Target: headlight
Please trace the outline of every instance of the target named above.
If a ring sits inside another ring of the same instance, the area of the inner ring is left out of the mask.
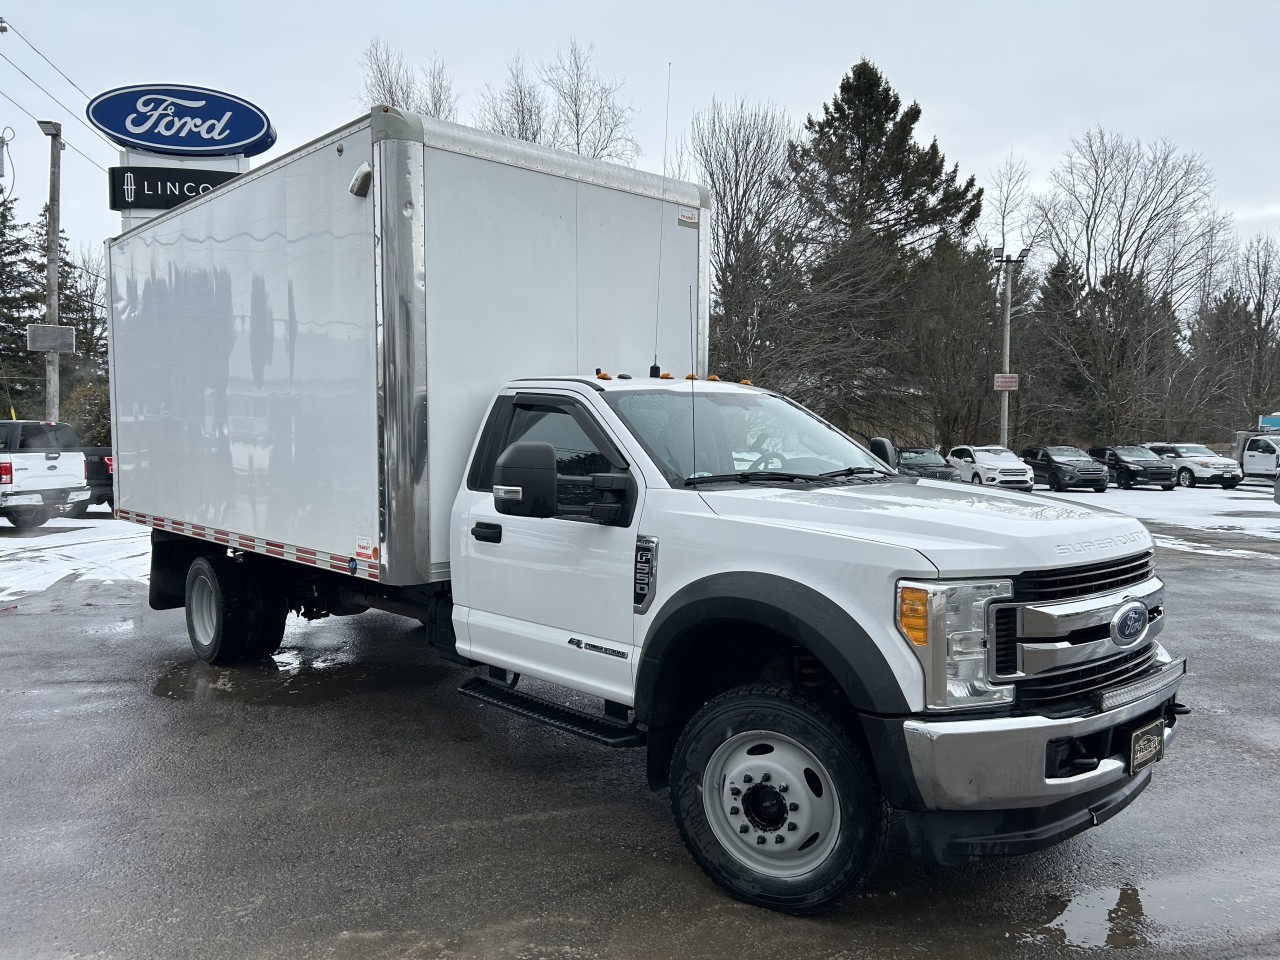
[[[1012,582],[1005,580],[988,580],[929,582],[900,581],[897,590],[897,625],[920,661],[925,673],[925,701],[928,709],[943,710],[991,706],[1012,702],[1015,690],[1009,685],[993,686],[988,675],[987,608],[995,600],[1012,598]]]

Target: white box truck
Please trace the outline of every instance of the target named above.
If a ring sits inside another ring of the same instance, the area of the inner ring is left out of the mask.
[[[109,242],[117,514],[154,528],[150,605],[184,608],[195,656],[216,664],[266,656],[278,648],[289,612],[313,619],[379,608],[423,620],[428,641],[445,657],[481,668],[460,690],[489,704],[614,747],[645,747],[651,788],[669,787],[675,819],[692,855],[714,880],[744,901],[800,913],[825,908],[867,875],[883,847],[890,809],[902,809],[913,849],[942,863],[1039,850],[1110,818],[1145,789],[1176,728],[1185,664],[1162,647],[1163,592],[1148,531],[1128,517],[1028,495],[901,477],[842,432],[775,392],[706,377],[708,201],[697,187],[378,107],[370,115]],[[527,675],[599,698],[598,710],[576,710],[518,687]]]

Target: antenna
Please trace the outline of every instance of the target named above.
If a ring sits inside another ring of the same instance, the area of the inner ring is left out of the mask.
[[[669,125],[669,113],[672,65],[669,60],[667,81],[666,104],[664,119],[664,139],[662,173],[662,186],[658,211],[658,249],[657,286],[655,292],[654,357],[651,374],[654,368],[660,370],[658,359],[658,343],[659,331],[663,244],[665,229],[665,212],[667,169],[667,156]]]
[[[696,385],[697,381],[696,372],[696,323],[693,288],[690,284],[689,290],[691,361],[691,377],[689,381],[691,389],[691,441],[692,473],[698,473],[698,464],[696,454]]]

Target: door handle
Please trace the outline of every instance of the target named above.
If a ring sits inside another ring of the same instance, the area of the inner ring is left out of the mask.
[[[477,522],[473,527],[471,531],[472,536],[479,541],[494,543],[500,543],[502,538],[502,528],[500,524],[484,522]]]

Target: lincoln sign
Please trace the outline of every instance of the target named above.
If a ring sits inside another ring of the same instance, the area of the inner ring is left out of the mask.
[[[236,96],[204,88],[182,85],[136,85],[115,89],[99,95],[90,102],[86,112],[91,123],[119,145],[155,153],[191,157],[208,156],[257,155],[275,144],[276,133],[265,113],[253,104]]]
[[[172,208],[185,201],[201,195],[236,176],[235,172],[184,168],[136,167],[112,167],[109,171],[110,209],[118,211],[133,209],[160,210]]]

